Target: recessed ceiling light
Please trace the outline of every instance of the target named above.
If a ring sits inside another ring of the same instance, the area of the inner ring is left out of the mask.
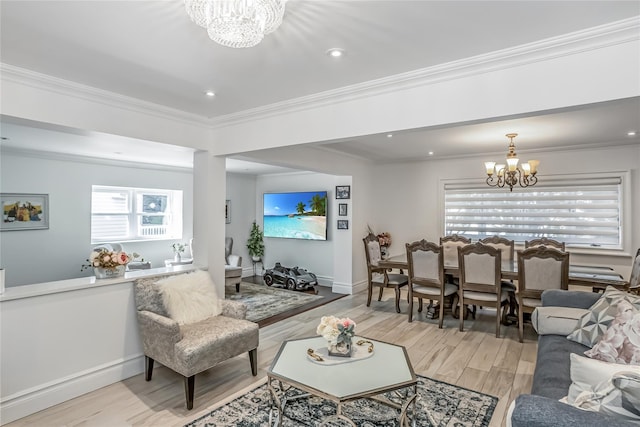
[[[626,134],[629,136],[634,136],[636,135],[636,131],[630,131]]]
[[[338,48],[332,48],[328,50],[327,49],[326,54],[329,56],[333,58],[337,58],[342,57],[345,53],[346,52],[342,49]]]
[[[215,92],[211,90],[209,90],[204,93],[209,97],[213,97],[215,96]]]
[[[428,154],[429,156],[433,156],[434,154],[434,152],[433,151],[429,151]]]
[[[393,134],[387,134],[387,136],[386,134],[387,138],[392,138],[393,136]]]

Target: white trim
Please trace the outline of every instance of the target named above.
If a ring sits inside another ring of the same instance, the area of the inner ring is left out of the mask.
[[[6,424],[45,409],[126,379],[144,372],[144,359],[142,354],[137,354],[124,359],[116,360],[110,363],[94,367],[85,371],[76,373],[67,377],[43,384],[10,396],[5,397],[0,403],[1,423]]]
[[[354,286],[350,283],[346,283],[334,281],[331,287],[333,293],[343,294],[350,295],[355,293]]]
[[[481,74],[572,55],[587,51],[639,40],[640,15],[618,21],[518,46],[468,58],[336,89],[212,118],[191,113],[50,76],[0,62],[0,74],[3,80],[99,103],[117,108],[155,116],[170,121],[218,128],[322,106],[346,102],[419,86],[431,85],[468,76]]]

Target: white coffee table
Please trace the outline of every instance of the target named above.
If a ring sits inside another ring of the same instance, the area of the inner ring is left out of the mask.
[[[417,390],[417,379],[404,347],[361,337],[354,337],[353,341],[366,340],[374,345],[373,356],[334,364],[325,364],[311,360],[307,354],[308,349],[315,350],[326,346],[326,341],[321,337],[285,340],[267,372],[267,384],[271,394],[275,408],[277,425],[282,425],[283,413],[287,400],[274,386],[274,382],[280,382],[279,390],[283,390],[283,384],[294,387],[307,393],[296,398],[314,395],[334,402],[337,406],[336,414],[323,420],[323,424],[335,419],[343,420],[352,425],[357,425],[342,412],[344,403],[365,398],[370,398],[400,410],[399,426],[409,425],[408,409],[411,404],[414,413]],[[403,390],[398,396],[402,402],[401,406],[380,396],[384,393]]]

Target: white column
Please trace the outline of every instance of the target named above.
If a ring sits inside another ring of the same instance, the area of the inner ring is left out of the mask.
[[[218,294],[222,299],[224,296],[224,251],[225,217],[226,179],[225,161],[224,157],[216,157],[205,151],[194,152],[194,170],[193,237],[194,264],[201,267],[207,267],[210,274],[217,287]]]

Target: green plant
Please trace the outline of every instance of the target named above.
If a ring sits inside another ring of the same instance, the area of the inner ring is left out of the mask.
[[[262,257],[264,254],[264,250],[263,233],[260,229],[259,225],[254,221],[252,224],[252,226],[249,237],[246,244],[249,254],[253,257]]]

